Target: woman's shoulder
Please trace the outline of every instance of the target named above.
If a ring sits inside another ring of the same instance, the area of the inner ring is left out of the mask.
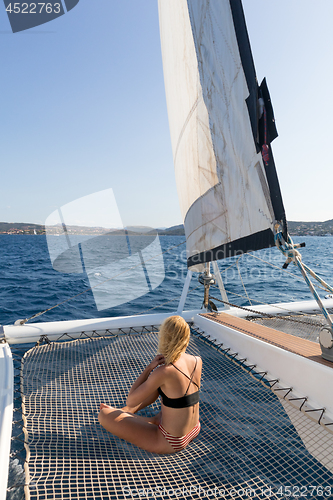
[[[198,355],[194,356],[194,357],[196,361],[196,366],[200,368],[200,369],[202,368],[202,364],[203,362],[201,356]]]
[[[175,375],[174,374],[175,371],[172,365],[173,364],[166,364],[158,366],[153,372],[154,373],[161,386],[168,380],[173,380]]]
[[[189,371],[192,371],[193,369],[197,369],[202,367],[202,359],[200,356],[188,354],[189,353],[183,353],[180,359],[179,360],[179,364],[183,366],[184,367],[186,366]]]
[[[185,355],[188,360],[193,362],[193,358],[197,364],[202,363],[202,359],[200,355],[194,355],[186,353],[185,354]]]
[[[161,365],[156,368],[155,368],[154,372],[158,372],[161,375],[165,375],[169,373],[172,369],[172,365],[170,364],[165,364]]]
[[[192,366],[194,372],[199,372],[199,373],[201,377],[202,365],[202,360],[201,356],[197,355],[193,356],[195,355],[191,356],[192,359],[191,360],[190,366]],[[195,363],[193,365],[193,358],[195,359]]]

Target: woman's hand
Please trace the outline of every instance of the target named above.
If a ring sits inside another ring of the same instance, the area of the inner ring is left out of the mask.
[[[159,354],[152,360],[152,362],[148,365],[151,370],[151,371],[155,369],[158,366],[165,363],[165,358],[163,355]]]
[[[143,371],[136,380],[132,386],[129,392],[126,402],[127,407],[136,407],[149,398],[154,394],[156,394],[155,400],[158,396],[157,389],[160,384],[162,379],[162,375],[159,371],[155,371],[151,375],[151,373],[156,367],[165,363],[165,357],[159,353]]]

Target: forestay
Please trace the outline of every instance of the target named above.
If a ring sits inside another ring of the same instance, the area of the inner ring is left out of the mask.
[[[198,0],[159,0],[160,30],[167,102],[176,179],[186,235],[189,267],[233,255],[238,251],[254,250],[274,245],[273,232],[274,223],[279,220],[285,228],[285,216],[273,158],[270,147],[264,163],[260,151],[263,143],[267,144],[277,136],[271,104],[265,81],[258,88],[242,7],[240,0],[214,2]]]

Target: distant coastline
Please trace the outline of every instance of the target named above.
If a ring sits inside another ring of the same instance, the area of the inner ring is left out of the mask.
[[[290,235],[299,236],[329,236],[333,235],[333,219],[321,222],[288,221],[288,228]],[[27,234],[34,235],[34,234],[39,235],[46,234],[44,225],[41,225],[29,223],[14,223],[0,222],[0,234],[16,234],[23,235]],[[95,227],[67,226],[66,229],[67,233],[72,234],[87,234],[98,235],[105,234],[111,231],[110,229]],[[158,228],[154,230],[160,235],[165,235],[174,236],[179,235],[184,236],[185,234],[183,224],[166,228]],[[52,230],[52,234],[63,234],[63,228],[60,226],[53,226]],[[140,234],[140,227],[138,227],[136,231],[131,231],[132,234]],[[117,232],[122,233],[122,231],[118,231]]]
[[[59,235],[64,233],[64,229],[69,234],[103,235],[111,232],[114,234],[124,234],[124,230],[115,229],[115,230],[99,227],[72,226],[68,225],[65,227],[58,225],[48,227],[48,234]],[[46,234],[45,226],[31,223],[14,223],[0,222],[0,234],[19,235],[39,235]],[[147,234],[147,231],[157,233],[160,235],[185,235],[183,224],[177,226],[173,226],[169,228],[145,228],[143,230],[142,226],[138,226],[126,232],[129,234]]]

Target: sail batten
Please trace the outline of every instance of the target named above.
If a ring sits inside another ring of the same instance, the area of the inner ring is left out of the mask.
[[[210,1],[206,0],[159,0],[162,53],[169,120],[177,186],[187,242],[188,265],[200,264],[241,251],[257,250],[274,244],[273,228],[277,218],[285,220],[284,211],[273,159],[269,149],[270,134],[274,139],[273,117],[267,86],[258,86],[241,3],[237,0]],[[268,127],[266,119],[264,126],[259,106],[259,97],[268,104]],[[267,164],[263,162],[260,141],[265,143]]]

